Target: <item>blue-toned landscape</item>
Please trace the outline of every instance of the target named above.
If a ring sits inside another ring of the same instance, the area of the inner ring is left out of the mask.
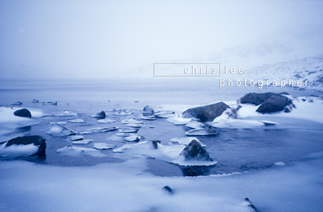
[[[0,211],[211,211],[322,211],[323,138],[323,55],[321,1],[291,1],[247,1],[243,3],[236,1],[181,1],[171,2],[125,1],[121,3],[105,1],[87,1],[45,2],[33,0],[28,3],[23,1],[10,2],[0,1],[0,75]],[[187,72],[182,67],[211,67],[217,63],[219,76]],[[202,11],[207,13],[203,16],[182,16]],[[232,34],[232,28],[239,30],[241,34]],[[223,8],[217,13],[210,13],[216,8]],[[230,11],[233,16],[225,16]]]

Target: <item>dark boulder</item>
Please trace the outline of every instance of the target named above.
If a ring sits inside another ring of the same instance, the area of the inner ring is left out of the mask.
[[[105,119],[106,117],[106,113],[103,111],[102,110],[99,114],[98,112],[96,117],[100,119]]]
[[[181,155],[185,157],[185,160],[196,160],[209,161],[213,161],[209,154],[203,147],[200,142],[199,142],[194,139],[186,146],[180,154]]]
[[[154,114],[154,112],[153,108],[152,108],[148,105],[146,105],[143,109],[143,115],[146,116],[150,116]]]
[[[268,92],[266,93],[249,93],[244,96],[241,99],[240,97],[240,102],[243,104],[251,104],[258,105],[264,102],[268,99],[272,97],[272,96],[284,94],[288,95],[288,93],[284,92],[279,94],[277,93]]]
[[[285,107],[292,104],[292,100],[285,96],[281,95],[275,95],[268,99],[260,105],[256,111],[260,113],[269,113],[282,111],[286,108]],[[288,112],[287,110],[286,112]]]
[[[157,140],[153,140],[150,142],[152,142],[154,149],[158,149],[158,142],[160,145],[161,141]]]
[[[173,194],[173,190],[168,186],[165,186],[162,188],[170,194]]]
[[[31,118],[32,117],[31,112],[27,109],[23,108],[25,109],[21,109],[14,112],[15,117],[16,116],[23,117]]]
[[[36,146],[38,146],[38,151],[33,155],[44,156],[45,156],[46,152],[45,154],[46,145],[45,140],[43,137],[39,136],[24,136],[22,137],[17,137],[12,139],[7,142],[5,147],[11,146],[14,145],[24,145],[33,144]]]
[[[183,116],[183,118],[196,118],[200,120],[201,122],[212,121],[217,117],[221,115],[227,108],[231,108],[229,106],[222,102],[219,102],[214,104],[196,107],[185,110],[182,114]]]

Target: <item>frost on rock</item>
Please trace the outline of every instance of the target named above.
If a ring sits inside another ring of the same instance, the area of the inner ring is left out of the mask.
[[[204,148],[199,141],[195,140],[192,140],[182,151],[176,159],[171,162],[184,166],[210,166],[215,164],[218,162],[213,161],[209,154]]]
[[[17,137],[9,140],[9,141],[1,143],[0,146],[0,157],[23,157],[32,155],[45,156],[46,145],[45,140],[43,137],[39,136],[23,136],[21,137]]]
[[[100,150],[104,150],[113,149],[115,146],[116,145],[104,143],[94,143],[93,146],[93,148]]]
[[[138,129],[134,128],[122,128],[124,129],[119,129],[119,132],[122,133],[137,133],[138,131]]]

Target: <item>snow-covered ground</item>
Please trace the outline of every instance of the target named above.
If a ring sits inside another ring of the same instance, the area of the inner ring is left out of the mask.
[[[108,164],[102,164],[91,167],[61,167],[38,165],[32,163],[19,161],[1,162],[0,167],[1,178],[0,183],[1,190],[0,195],[0,211],[16,212],[21,211],[49,211],[157,211],[232,211],[237,212],[241,211],[250,212],[250,208],[243,201],[247,196],[259,211],[284,211],[313,212],[322,210],[323,206],[322,202],[323,196],[322,190],[323,160],[323,154],[319,153],[296,163],[291,163],[284,166],[278,166],[262,171],[251,171],[247,173],[239,173],[227,175],[218,175],[198,177],[158,177],[144,172],[146,166],[145,159],[131,159],[124,163]],[[167,185],[173,190],[172,195],[162,188]]]

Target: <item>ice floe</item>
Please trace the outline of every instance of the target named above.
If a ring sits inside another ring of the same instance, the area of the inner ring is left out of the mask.
[[[148,121],[156,120],[156,117],[154,116],[143,116],[139,119],[144,120],[150,120]]]
[[[210,136],[217,135],[218,133],[213,127],[207,126],[204,128],[196,129],[192,129],[185,132],[186,135],[191,136]]]
[[[72,144],[83,145],[89,144],[89,143],[93,142],[93,139],[85,139],[81,140],[73,141]]]
[[[140,139],[142,137],[136,134],[132,135],[131,135],[124,138],[124,140],[131,142],[138,142]]]
[[[73,120],[69,120],[69,122],[76,123],[84,123],[84,120],[82,119],[71,119]]]
[[[143,124],[143,122],[142,121],[137,119],[130,118],[128,119],[122,120],[121,123],[124,124]]]
[[[92,148],[78,147],[70,145],[66,146],[57,150],[56,152],[63,155],[72,156],[77,157],[86,155],[94,157],[105,157],[106,155],[102,153],[98,150]]]
[[[76,133],[70,132],[72,131],[65,129],[67,128],[63,128],[63,127],[58,125],[54,125],[54,126],[50,128],[50,129],[45,132],[48,134],[54,136],[63,136],[72,135]]]
[[[77,113],[68,111],[65,111],[56,115],[59,117],[72,117],[77,116]]]
[[[104,150],[113,149],[115,146],[116,145],[104,143],[94,143],[93,146],[93,148],[100,150]]]
[[[94,127],[96,128],[91,128],[86,130],[86,131],[81,132],[80,134],[85,135],[89,134],[102,133],[106,132],[115,131],[119,128],[115,127]]]
[[[73,135],[75,136],[71,136],[69,139],[72,141],[76,141],[83,140],[84,137],[81,135]]]
[[[108,119],[101,119],[96,122],[102,124],[112,123],[116,122],[116,120]]]

